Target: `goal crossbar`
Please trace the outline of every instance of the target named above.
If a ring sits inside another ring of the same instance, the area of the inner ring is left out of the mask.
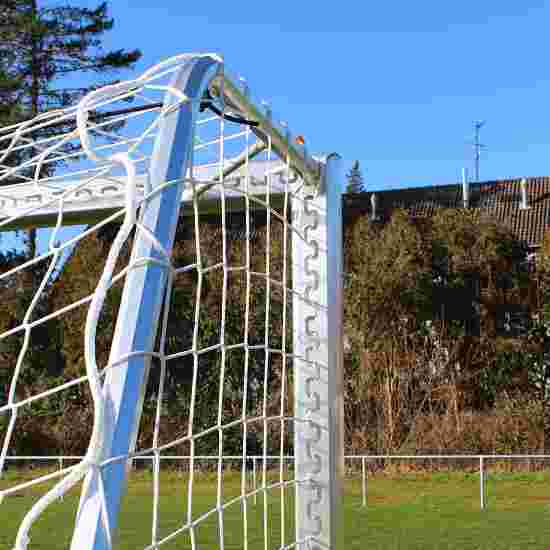
[[[57,224],[57,208],[54,199],[60,195],[66,196],[64,208],[64,225],[74,225],[95,223],[121,210],[124,205],[124,180],[120,178],[98,179],[87,185],[84,191],[73,193],[68,191],[80,188],[81,179],[49,178],[37,186],[35,182],[3,186],[0,190],[0,231],[38,227],[51,227]],[[308,184],[317,186],[320,175],[320,163],[308,153],[304,144],[298,142],[288,127],[283,127],[281,122],[274,121],[269,110],[262,110],[252,102],[246,85],[240,87],[224,72],[211,80],[207,86],[215,97],[221,97],[225,104],[234,108],[246,118],[257,123],[251,129],[260,141],[249,150],[226,162],[223,168],[223,178],[229,178],[247,163],[251,170],[252,194],[266,194],[261,185],[255,185],[255,163],[249,161],[269,146],[282,159],[286,159]],[[205,187],[209,187],[207,177],[216,173],[216,167],[207,167],[202,171],[199,166],[197,177],[198,181],[205,180]],[[188,188],[182,192],[183,216],[193,215],[188,206],[191,192]],[[207,210],[216,212],[215,204],[219,202],[219,193],[212,189],[204,199],[213,198],[210,205],[204,205]],[[229,198],[238,199],[239,193],[232,192],[233,185],[229,182]],[[143,194],[144,183],[138,177],[138,196]],[[236,185],[242,184],[242,178],[236,177]],[[235,199],[233,207],[238,208],[239,204]]]

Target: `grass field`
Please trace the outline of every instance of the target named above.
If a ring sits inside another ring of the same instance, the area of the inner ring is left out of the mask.
[[[492,474],[487,483],[487,510],[479,510],[479,478],[474,474],[451,473],[423,475],[378,476],[369,480],[367,509],[361,506],[361,486],[359,480],[347,481],[345,495],[345,549],[403,549],[418,550],[447,549],[546,549],[550,540],[550,473]],[[120,521],[120,536],[116,548],[127,550],[144,549],[151,543],[152,485],[150,473],[139,473],[132,476]],[[50,550],[68,548],[78,496],[74,493],[52,507],[33,529],[29,550]],[[173,472],[162,473],[160,509],[160,535],[165,536],[181,526],[186,517],[186,478]],[[19,522],[38,494],[7,497],[0,506],[0,549],[11,549]],[[248,538],[250,550],[263,548],[264,499],[260,493],[256,505],[252,496],[248,506]],[[224,518],[225,532],[224,540],[226,550],[243,548],[242,507],[238,503],[226,510]],[[281,543],[281,497],[279,489],[271,491],[267,500],[269,548],[279,548]],[[195,487],[195,517],[215,505],[216,490],[215,478],[204,475]],[[196,531],[199,548],[209,549],[218,548],[217,517],[214,513]],[[286,544],[292,540],[293,512],[292,491],[288,489],[285,504]],[[170,550],[188,548],[191,542],[185,532],[161,547]],[[239,475],[229,474],[226,485],[226,499],[239,493]],[[13,484],[13,469],[5,483]]]

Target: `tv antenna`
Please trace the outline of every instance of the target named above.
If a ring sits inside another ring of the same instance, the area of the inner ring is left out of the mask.
[[[474,140],[473,144],[474,156],[474,167],[475,181],[479,183],[480,175],[480,164],[481,150],[486,149],[486,145],[480,143],[480,131],[482,127],[486,124],[486,120],[477,120],[473,122],[474,128]]]

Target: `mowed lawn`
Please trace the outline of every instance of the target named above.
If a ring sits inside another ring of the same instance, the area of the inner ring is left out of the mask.
[[[360,481],[355,479],[347,481],[344,502],[345,549],[416,549],[420,550],[443,549],[541,549],[550,547],[550,473],[510,474],[492,474],[487,481],[487,510],[479,510],[479,478],[474,474],[456,474],[377,476],[368,481],[368,507],[362,507]],[[262,494],[247,499],[248,546],[251,550],[263,548],[264,520],[266,515],[270,548],[278,548],[293,541],[293,506],[292,489],[287,489],[284,500],[285,532],[282,540],[281,499],[280,489],[270,490],[265,502]],[[115,547],[122,550],[136,550],[146,548],[152,541],[152,482],[150,473],[132,474],[128,495],[121,512],[119,538]],[[28,550],[58,550],[69,547],[78,495],[74,492],[48,510],[33,529]],[[187,517],[187,476],[165,471],[162,476],[159,506],[159,538],[165,537],[183,525]],[[0,506],[0,548],[11,550],[19,522],[38,494],[33,491],[21,496],[8,496]],[[240,503],[236,502],[224,511],[224,549],[231,550],[243,547],[243,511]],[[198,517],[216,505],[216,477],[203,475],[196,483],[194,492],[193,517]],[[207,549],[219,548],[218,515],[214,513],[199,523],[195,532],[197,547]],[[161,546],[169,550],[190,548],[189,532],[183,532]],[[226,478],[226,500],[240,493],[239,475],[229,474]],[[1,485],[12,484],[15,475],[13,470]]]

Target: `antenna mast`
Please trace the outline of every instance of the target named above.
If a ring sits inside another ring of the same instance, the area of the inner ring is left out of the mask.
[[[475,181],[479,183],[480,173],[479,167],[480,163],[481,150],[485,148],[486,146],[480,143],[480,129],[485,125],[486,121],[482,120],[474,121],[474,141],[473,145],[474,153],[475,177]]]

